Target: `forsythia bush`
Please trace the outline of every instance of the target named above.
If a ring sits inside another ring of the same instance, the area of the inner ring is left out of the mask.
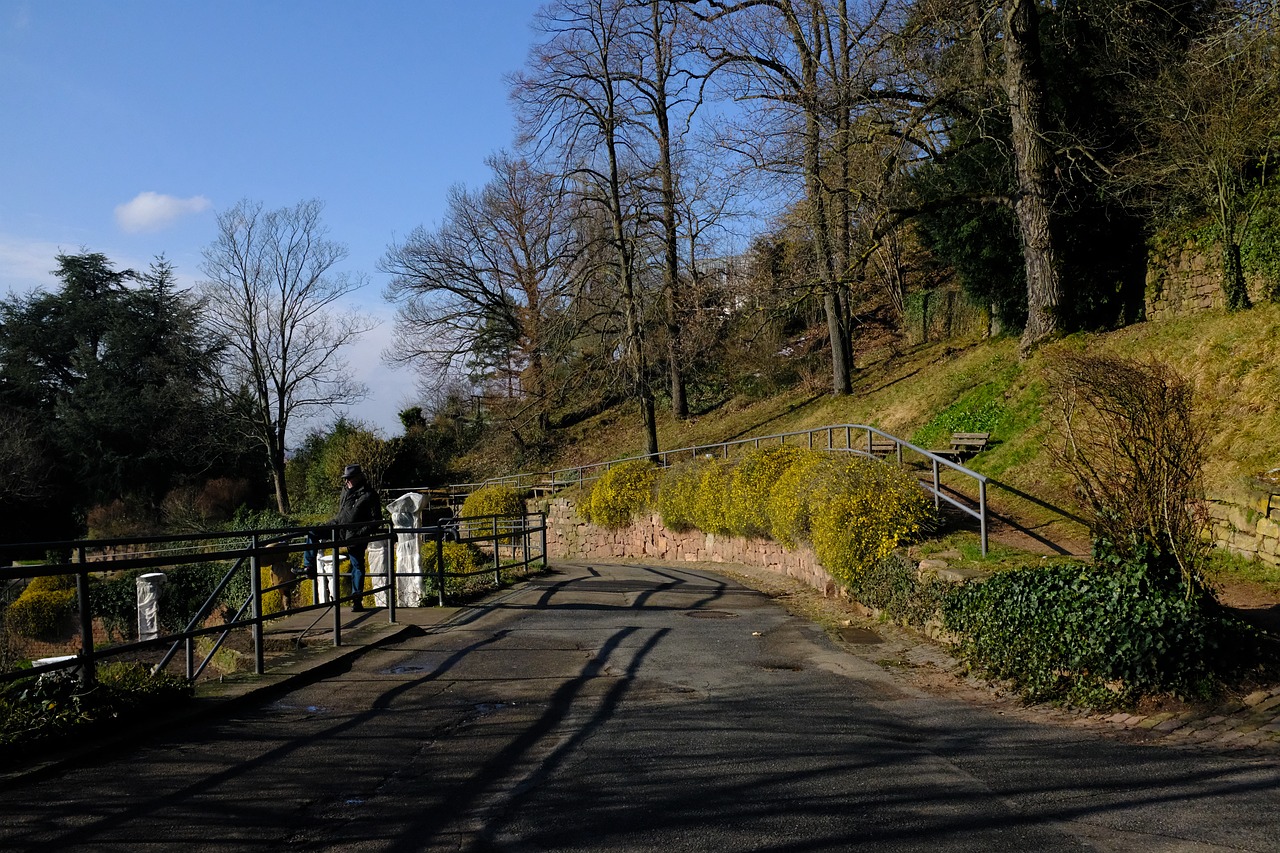
[[[470,518],[490,516],[521,516],[525,511],[525,507],[518,493],[509,486],[485,486],[470,494],[465,500],[460,511],[460,518]],[[494,525],[492,521],[479,520],[468,522],[467,535],[474,536],[494,535]]]
[[[777,479],[767,502],[770,537],[789,547],[793,547],[807,537],[809,527],[810,501],[823,458],[817,454],[806,453],[794,461]]]
[[[849,585],[870,570],[903,541],[919,533],[931,511],[931,504],[911,472],[862,457],[843,459],[825,459],[817,469],[816,487],[809,495],[810,539],[819,562],[837,579]]]
[[[702,468],[698,484],[694,506],[694,526],[705,532],[720,535],[731,533],[727,516],[729,501],[729,490],[732,478],[732,468],[728,463],[717,460],[710,460]]]
[[[665,527],[674,531],[683,531],[697,527],[695,520],[696,514],[695,509],[703,468],[710,463],[706,460],[696,460],[671,466],[663,471],[658,487],[657,508]]]
[[[862,457],[837,456],[785,446],[752,451],[735,467],[719,460],[701,459],[670,468],[657,479],[652,469],[645,465],[642,485],[634,488],[647,501],[654,481],[658,485],[657,505],[665,526],[674,530],[695,528],[708,533],[756,536],[767,534],[790,548],[802,541],[810,541],[821,564],[847,586],[855,583],[907,539],[917,534],[931,517],[932,505],[911,472]],[[612,526],[628,522],[633,508],[644,505],[638,496],[610,516],[599,514],[596,493],[613,495],[617,490],[601,491],[600,484],[591,496],[589,522]]]
[[[524,511],[524,506],[515,490],[506,486],[485,486],[472,493],[465,499],[460,512],[461,517],[521,515]]]
[[[806,453],[798,447],[778,446],[750,450],[734,469],[725,510],[725,520],[730,531],[736,535],[747,537],[767,536],[770,532],[769,501],[775,485],[783,474]]]
[[[636,460],[611,467],[594,483],[587,501],[584,515],[589,522],[599,526],[613,528],[624,526],[638,513],[654,505],[656,489],[662,471],[649,461]]]

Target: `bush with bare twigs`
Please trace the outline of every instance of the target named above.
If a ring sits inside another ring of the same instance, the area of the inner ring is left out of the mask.
[[[1203,534],[1207,520],[1202,479],[1207,438],[1204,423],[1196,416],[1193,384],[1166,365],[1108,356],[1073,353],[1057,356],[1050,366],[1060,410],[1057,423],[1063,442],[1051,448],[1058,462],[1074,477],[1079,494],[1091,512],[1095,544],[1125,559],[1146,553],[1150,559],[1175,562],[1188,588],[1202,586],[1201,569],[1209,546]]]

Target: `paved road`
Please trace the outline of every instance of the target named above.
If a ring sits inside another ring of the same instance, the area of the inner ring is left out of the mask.
[[[569,567],[506,594],[439,630],[361,655],[349,672],[290,693],[273,703],[137,744],[133,751],[0,792],[0,849],[148,850],[803,851],[864,849],[877,851],[1280,850],[1280,770],[1274,760],[1117,743],[1087,731],[1031,725],[916,691],[868,658],[838,648],[811,624],[790,616],[766,597],[712,574],[665,567]]]

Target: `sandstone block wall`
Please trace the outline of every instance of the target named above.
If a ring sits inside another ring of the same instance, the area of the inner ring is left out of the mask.
[[[1280,565],[1280,495],[1265,487],[1246,489],[1237,494],[1219,497],[1209,501],[1211,536],[1215,545],[1247,558],[1260,560],[1273,565]]]
[[[1215,246],[1206,249],[1190,242],[1149,258],[1145,292],[1146,319],[1164,319],[1210,309],[1221,309],[1225,307],[1219,249]],[[1256,277],[1246,282],[1249,296],[1255,302],[1265,298],[1265,283]]]
[[[716,562],[756,566],[798,579],[830,596],[838,595],[839,587],[808,548],[786,549],[773,541],[719,536],[698,531],[676,532],[665,529],[657,512],[641,518],[628,527],[612,530],[594,527],[583,521],[569,500],[559,498],[549,501],[547,508],[547,554],[549,560],[603,560],[626,558],[641,558],[674,562]]]

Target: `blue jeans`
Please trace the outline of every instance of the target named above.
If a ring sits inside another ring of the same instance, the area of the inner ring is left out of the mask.
[[[363,590],[364,572],[366,560],[366,546],[362,544],[357,546],[343,548],[349,559],[352,589],[353,594]],[[316,577],[317,554],[316,550],[308,550],[303,553],[303,563],[306,574],[311,577]],[[309,531],[307,537],[307,545],[315,545],[324,543],[333,544],[330,540],[323,539],[318,531]],[[362,598],[357,598],[352,603],[357,606],[362,604]],[[338,568],[335,566],[335,576]]]

